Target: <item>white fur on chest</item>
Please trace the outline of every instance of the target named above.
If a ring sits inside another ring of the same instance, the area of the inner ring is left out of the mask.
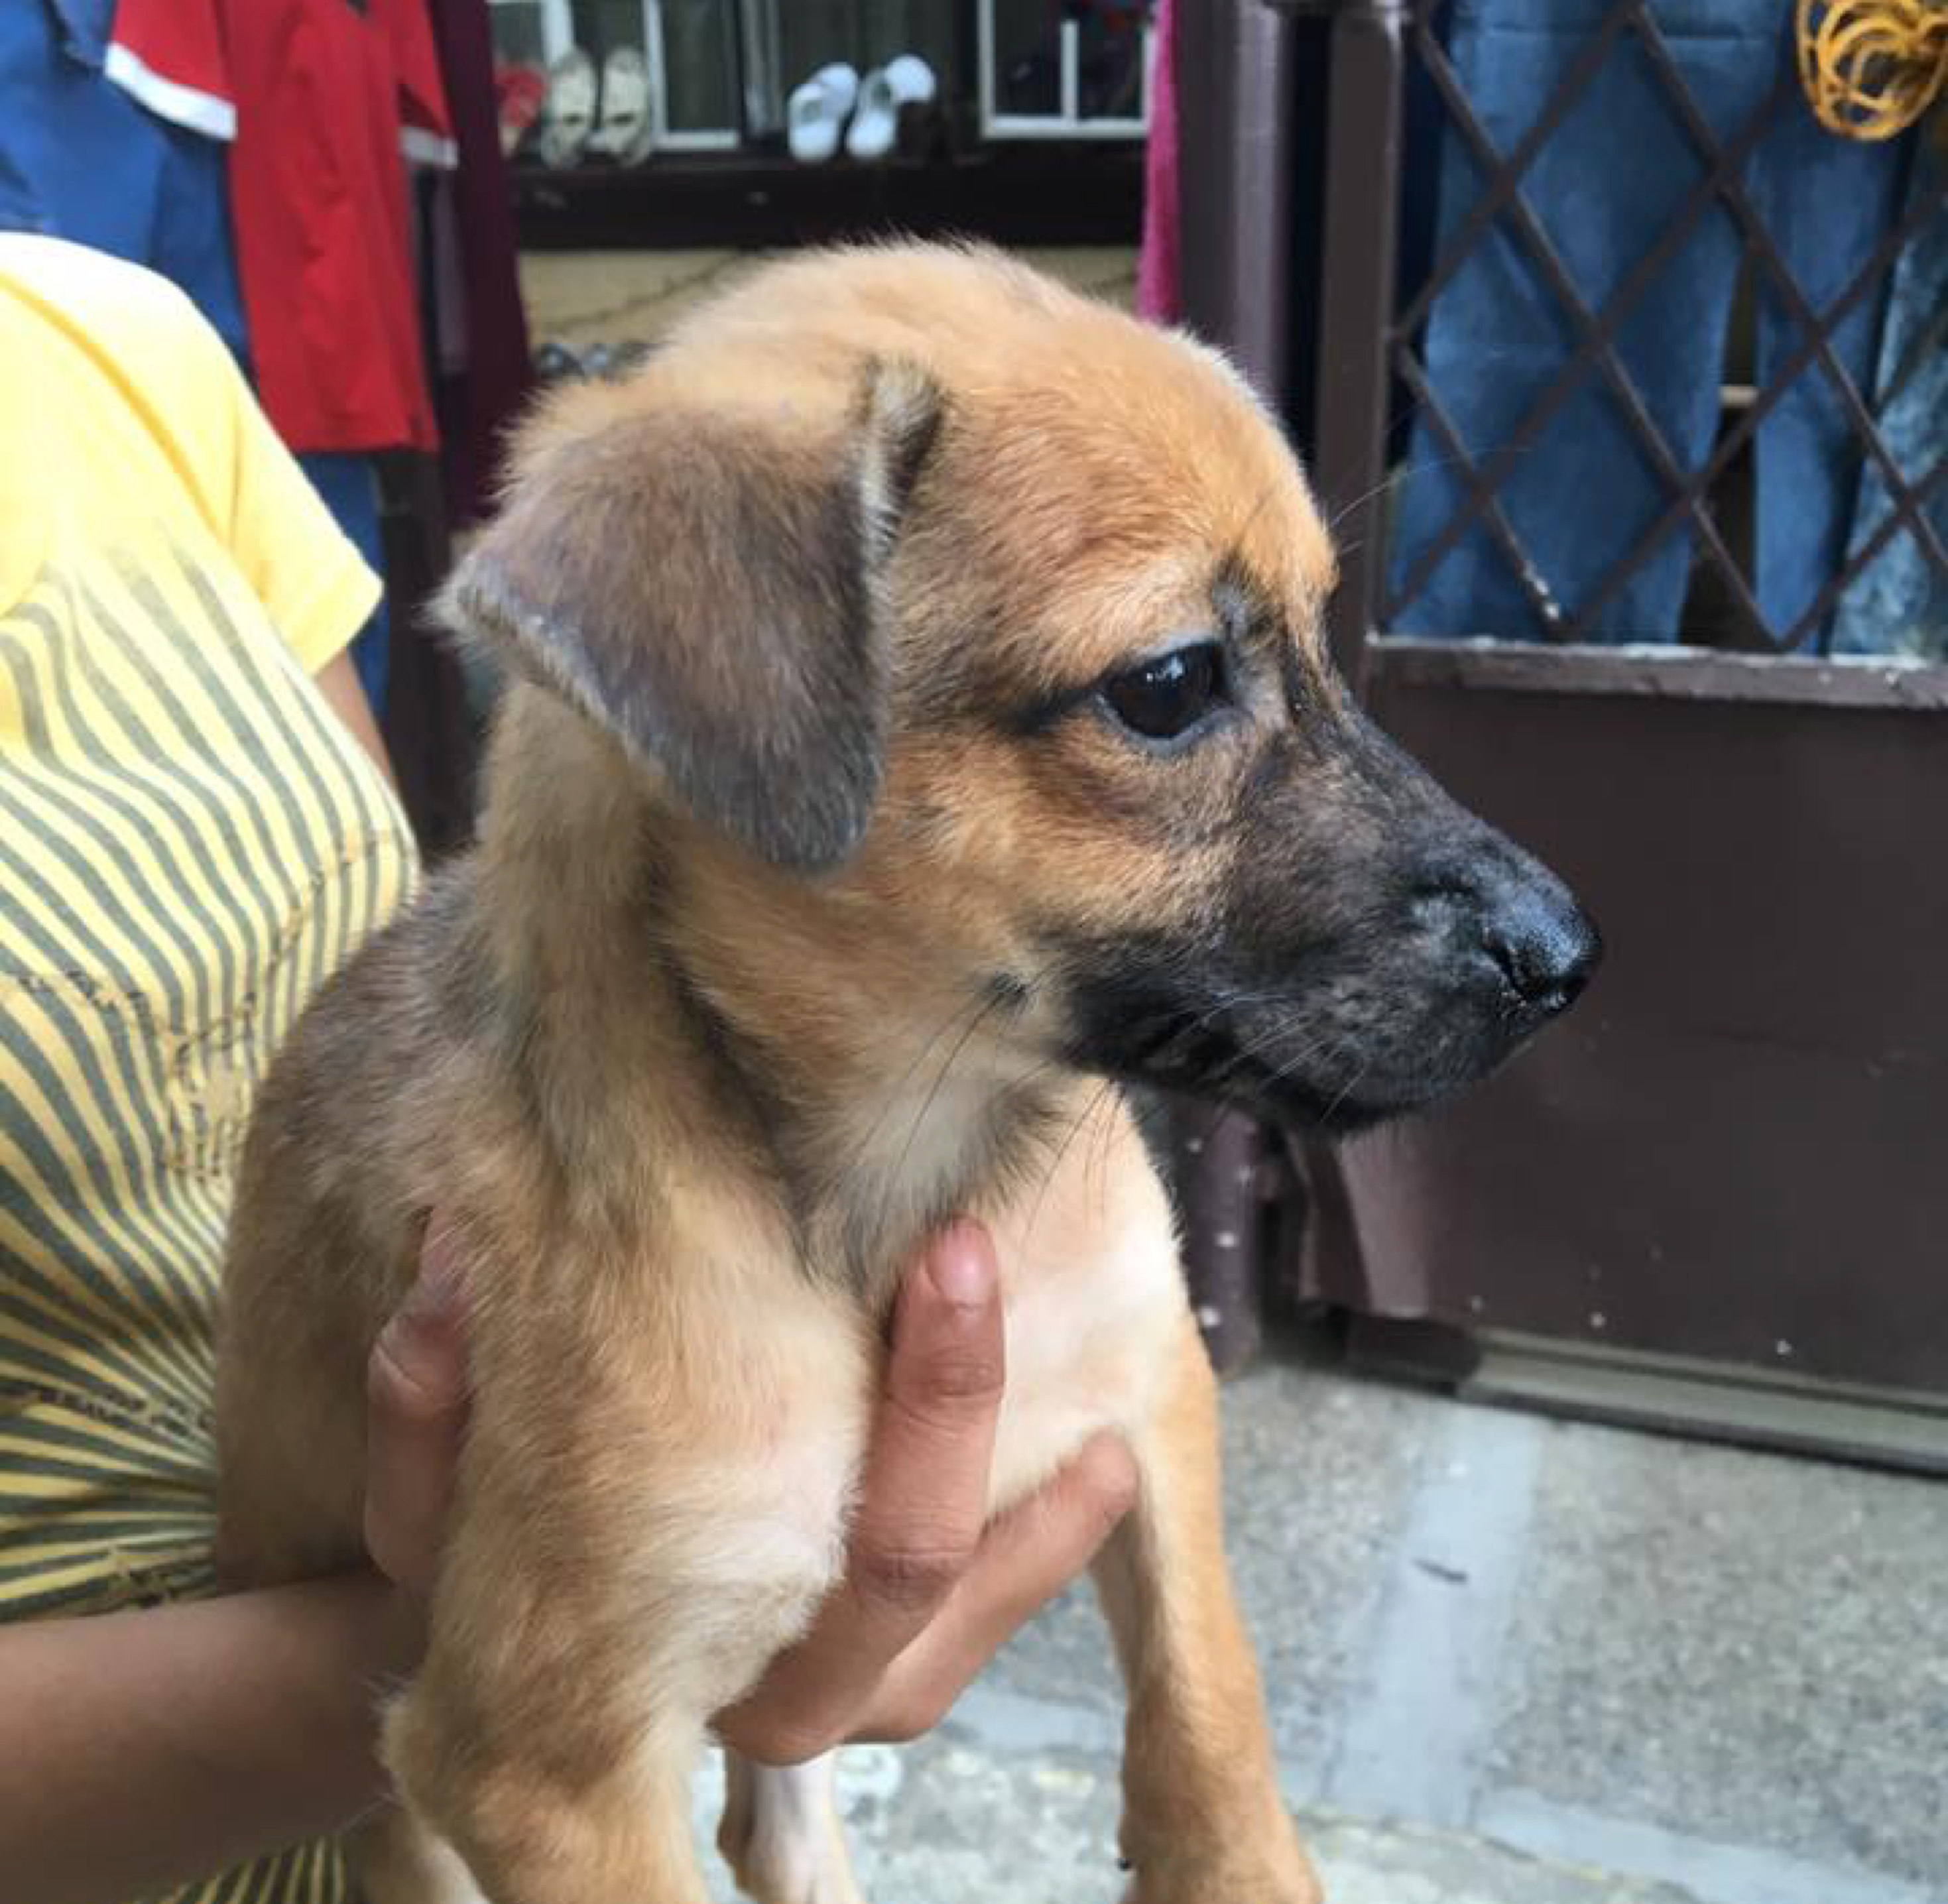
[[[685,1560],[718,1603],[722,1647],[708,1669],[723,1683],[743,1682],[799,1626],[842,1567],[844,1530],[866,1449],[876,1385],[873,1344],[839,1301],[784,1264],[754,1262],[749,1207],[691,1226],[689,1248],[712,1265],[713,1313],[693,1341],[690,1372],[715,1398],[711,1450],[685,1477],[690,1515],[672,1515],[666,1497],[656,1517],[665,1566],[677,1521],[689,1521]],[[999,1514],[1042,1484],[1097,1431],[1134,1431],[1152,1412],[1186,1319],[1175,1242],[1166,1199],[1127,1116],[1115,1109],[1076,1139],[1044,1179],[1031,1180],[1002,1208],[979,1211],[997,1245],[1004,1300],[1007,1377],[991,1473],[990,1509]]]
[[[1183,1324],[1185,1301],[1172,1223],[1162,1191],[1133,1136],[1129,1149],[1104,1164],[1065,1168],[1002,1211],[984,1214],[996,1244],[1003,1289],[1007,1378],[991,1472],[991,1506],[997,1513],[1034,1490],[1098,1430],[1130,1432],[1148,1417]],[[814,1571],[842,1516],[864,1452],[873,1378],[857,1332],[800,1283],[775,1285],[741,1315],[737,1334],[740,1385],[757,1403],[746,1418],[759,1432],[745,1444],[740,1487],[768,1504],[776,1539],[798,1550],[799,1564]]]
[[[1136,1134],[1119,1110],[1105,1146],[1059,1169],[1055,1178],[991,1220],[1001,1260],[1006,1311],[1007,1385],[994,1461],[990,1503],[997,1512],[1035,1489],[1099,1429],[1129,1433],[1149,1416],[1183,1323],[1185,1299],[1168,1205]]]

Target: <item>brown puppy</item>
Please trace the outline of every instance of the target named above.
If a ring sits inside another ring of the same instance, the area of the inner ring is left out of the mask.
[[[1331,1128],[1365,1123],[1477,1076],[1574,994],[1595,954],[1590,930],[1551,876],[1457,808],[1360,719],[1323,656],[1317,615],[1333,575],[1329,542],[1280,434],[1221,359],[983,253],[913,247],[836,253],[771,268],[694,319],[629,383],[564,392],[524,430],[507,504],[449,588],[448,614],[519,676],[498,723],[479,845],[320,994],[262,1091],[234,1222],[219,1397],[225,1561],[267,1580],[348,1561],[359,1550],[362,1368],[435,1199],[465,1214],[477,1397],[425,1664],[388,1716],[387,1754],[410,1814],[368,1867],[373,1904],[467,1893],[444,1837],[497,1904],[697,1904],[687,1782],[707,1725],[802,1628],[836,1576],[893,1280],[925,1230],[962,1211],[990,1224],[1003,1261],[1010,1382],[992,1472],[997,1512],[1038,1486],[1097,1428],[1121,1431],[1143,1468],[1142,1498],[1097,1569],[1131,1695],[1122,1842],[1141,1904],[1308,1904],[1319,1893],[1279,1798],[1255,1670],[1232,1602],[1220,1542],[1212,1385],[1183,1300],[1165,1201],[1109,1078],[1211,1090]],[[839,1904],[855,1896],[820,1772],[735,1772],[725,1840],[745,1886],[768,1904]]]

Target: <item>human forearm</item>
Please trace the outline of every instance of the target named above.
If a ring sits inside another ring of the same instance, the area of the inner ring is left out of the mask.
[[[9,1873],[8,1893],[44,1904],[89,1904],[150,1893],[341,1827],[384,1789],[374,1754],[376,1690],[411,1663],[412,1631],[395,1589],[373,1573],[78,1620],[30,1622],[0,1630],[0,1870]]]

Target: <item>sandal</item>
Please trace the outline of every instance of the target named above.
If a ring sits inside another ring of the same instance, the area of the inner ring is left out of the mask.
[[[868,73],[861,85],[858,105],[846,137],[847,150],[851,157],[860,160],[882,160],[892,153],[898,141],[901,115],[907,109],[931,104],[937,95],[938,84],[931,66],[917,55],[907,53]]]
[[[572,47],[559,57],[550,68],[538,141],[539,155],[549,166],[563,168],[574,165],[582,155],[594,130],[597,91],[597,69],[587,52]]]
[[[838,150],[842,127],[858,98],[861,82],[855,69],[844,62],[835,62],[822,67],[790,93],[787,109],[787,143],[793,157],[801,163],[821,163],[830,160]]]
[[[616,48],[609,54],[603,68],[600,122],[588,141],[588,152],[612,159],[625,166],[636,165],[648,157],[655,141],[650,107],[648,62],[642,48],[626,45]]]

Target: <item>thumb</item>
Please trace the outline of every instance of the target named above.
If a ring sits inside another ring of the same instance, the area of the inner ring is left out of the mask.
[[[1003,1318],[994,1245],[985,1227],[963,1219],[933,1239],[917,1273],[908,1276],[896,1306],[884,1388],[892,1420],[883,1429],[924,1442],[990,1441],[1006,1378]],[[985,1447],[979,1462],[985,1477]]]
[[[458,1463],[467,1405],[464,1290],[456,1257],[446,1237],[430,1233],[423,1253],[420,1273],[403,1304],[381,1332],[368,1359],[365,1533],[368,1552],[382,1572],[410,1591],[430,1586]]]
[[[977,1224],[961,1221],[935,1239],[901,1291],[885,1375],[848,1543],[848,1582],[857,1606],[898,1640],[885,1648],[886,1657],[904,1644],[951,1589],[976,1551],[987,1515],[990,1465],[1005,1379],[1003,1316],[994,1251],[988,1233]]]

